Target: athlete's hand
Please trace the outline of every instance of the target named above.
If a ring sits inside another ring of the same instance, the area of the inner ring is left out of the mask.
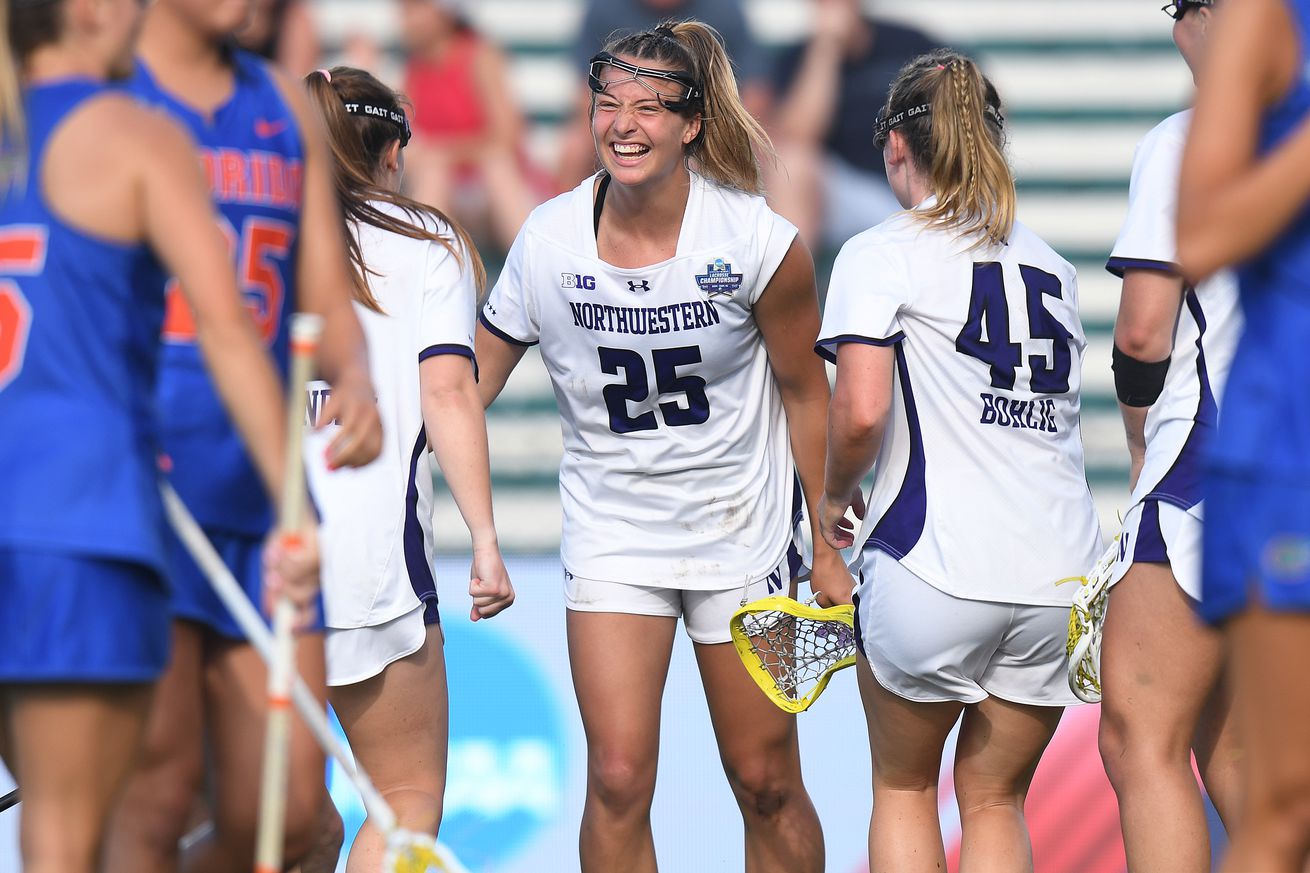
[[[469,619],[475,622],[481,619],[493,617],[512,605],[515,596],[513,588],[497,544],[474,548],[469,587],[469,593],[473,600]]]
[[[820,502],[820,513],[821,529],[825,542],[834,549],[842,549],[853,545],[855,536],[854,525],[846,516],[847,509],[852,509],[857,519],[864,520],[866,509],[864,498],[861,489],[857,486],[847,498],[835,498],[825,491]]]
[[[334,385],[319,417],[320,426],[336,421],[341,428],[328,447],[326,461],[330,470],[344,466],[359,467],[368,464],[379,455],[382,444],[382,426],[373,388],[366,380],[341,380]]]
[[[263,604],[266,614],[271,616],[278,599],[283,596],[288,597],[296,608],[296,628],[301,629],[313,623],[318,609],[320,558],[316,522],[309,522],[298,535],[298,539],[288,539],[276,530],[266,540],[263,558],[264,579]]]
[[[852,603],[852,593],[854,581],[841,555],[837,551],[820,548],[816,550],[810,581],[811,588],[820,607],[825,607]]]

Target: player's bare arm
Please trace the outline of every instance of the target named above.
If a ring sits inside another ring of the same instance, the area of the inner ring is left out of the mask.
[[[827,462],[820,514],[823,537],[835,548],[844,548],[854,543],[853,524],[844,517],[848,508],[853,508],[857,517],[862,519],[865,511],[861,482],[872,466],[879,449],[891,406],[894,359],[893,347],[869,345],[861,343],[844,343],[837,348],[837,375],[827,425]]]
[[[1184,283],[1181,277],[1171,272],[1149,269],[1127,269],[1124,274],[1123,288],[1115,325],[1114,344],[1120,351],[1138,361],[1168,361],[1173,348],[1173,335],[1183,297]],[[1135,487],[1144,460],[1146,448],[1145,423],[1150,406],[1128,405],[1120,401],[1119,405],[1131,459],[1130,488]]]
[[[459,355],[437,355],[420,363],[421,402],[428,440],[471,537],[473,554],[469,590],[473,603],[469,618],[474,621],[495,616],[513,603],[514,592],[500,552],[493,514],[487,439],[483,401],[474,377],[472,360]]]
[[[1199,78],[1198,100],[1185,152],[1179,191],[1178,257],[1186,277],[1198,282],[1224,265],[1242,261],[1269,243],[1310,197],[1310,163],[1303,158],[1310,150],[1310,123],[1305,122],[1263,160],[1256,164],[1257,135],[1264,110],[1283,95],[1300,72],[1295,32],[1284,3],[1279,0],[1245,0],[1222,11],[1223,25],[1216,35]]]
[[[499,395],[506,383],[510,374],[522,358],[527,349],[526,346],[512,344],[491,333],[480,321],[476,328],[475,343],[475,351],[479,367],[478,391],[484,407],[489,407]]]
[[[819,519],[819,499],[822,492],[825,443],[825,431],[830,395],[825,366],[813,350],[820,323],[812,257],[800,237],[796,238],[754,308],[756,321],[761,331],[786,413],[795,463],[805,497],[814,542],[813,591],[824,594],[829,604],[850,602],[852,579],[840,554],[825,541]]]

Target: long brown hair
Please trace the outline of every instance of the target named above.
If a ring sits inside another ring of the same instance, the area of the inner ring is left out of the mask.
[[[373,179],[387,149],[402,138],[400,128],[389,119],[367,114],[352,115],[345,110],[348,103],[379,107],[393,113],[404,113],[398,95],[366,71],[339,65],[328,71],[317,71],[306,76],[304,80],[312,101],[326,125],[333,162],[335,188],[344,218],[409,238],[436,242],[445,247],[462,266],[472,269],[479,297],[486,286],[485,267],[467,232],[439,210],[379,186]],[[378,313],[383,311],[368,285],[367,276],[372,272],[364,261],[356,234],[346,233],[346,243],[353,270],[353,296],[362,305]],[[379,209],[373,202],[387,203],[400,208],[408,221]],[[429,228],[423,219],[430,218],[449,229],[449,236]]]
[[[695,161],[701,173],[719,184],[753,193],[762,193],[762,174],[756,155],[776,156],[767,132],[742,104],[731,62],[717,30],[698,20],[665,21],[652,30],[609,40],[604,50],[614,55],[624,55],[650,61],[687,73],[700,84],[704,98],[687,105],[680,113],[687,117],[701,116],[702,131],[686,148],[687,156]]]
[[[932,207],[916,214],[929,224],[956,229],[963,234],[978,234],[993,243],[1005,243],[1013,228],[1016,199],[1013,176],[1004,154],[1005,137],[1001,122],[999,94],[972,59],[952,50],[937,50],[916,58],[903,67],[892,85],[884,112],[889,116],[928,103],[932,111],[916,115],[897,129],[905,137],[913,163],[927,174],[937,201]]]
[[[0,192],[17,183],[22,184],[26,160],[26,122],[23,106],[19,67],[36,48],[58,40],[63,28],[63,0],[14,6],[10,0],[0,0],[0,32],[5,36],[0,42]]]

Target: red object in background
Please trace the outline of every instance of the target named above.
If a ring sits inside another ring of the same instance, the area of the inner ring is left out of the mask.
[[[1026,816],[1032,841],[1035,873],[1125,873],[1127,868],[1119,822],[1117,802],[1101,763],[1097,743],[1100,706],[1079,706],[1068,709],[1037,770],[1026,806]],[[958,870],[960,842],[958,828],[946,845],[949,870]],[[942,784],[941,804],[954,806],[955,800],[948,781]],[[867,865],[853,873],[868,873]]]

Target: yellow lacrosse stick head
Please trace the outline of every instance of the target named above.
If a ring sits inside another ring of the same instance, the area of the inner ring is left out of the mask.
[[[744,605],[735,612],[730,621],[730,631],[734,645],[750,676],[775,705],[787,712],[796,713],[806,710],[823,692],[834,673],[855,663],[854,608],[850,604],[825,608],[804,604],[784,595],[775,595]]]
[[[388,850],[384,860],[383,869],[384,873],[455,873],[444,861],[434,839],[428,836],[398,829],[388,838]]]

